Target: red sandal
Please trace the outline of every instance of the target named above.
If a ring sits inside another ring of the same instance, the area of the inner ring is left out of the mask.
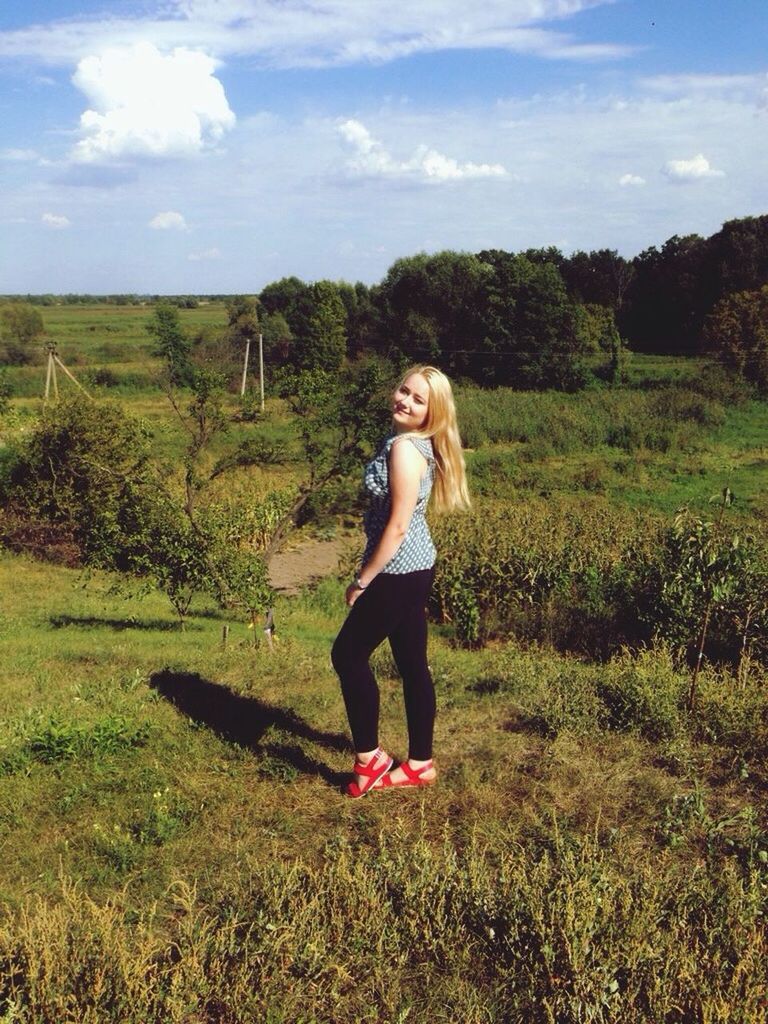
[[[366,765],[356,762],[353,769],[354,774],[365,777],[362,786],[355,779],[348,783],[346,792],[349,797],[358,798],[364,795],[390,770],[393,764],[393,759],[379,747]]]
[[[418,768],[413,769],[407,761],[402,762],[399,766],[406,775],[406,779],[398,782],[392,780],[391,774],[387,773],[383,775],[378,783],[374,785],[374,789],[393,788],[411,788],[428,786],[434,784],[437,778],[423,779],[423,774],[433,768],[433,763],[431,759],[430,761]]]

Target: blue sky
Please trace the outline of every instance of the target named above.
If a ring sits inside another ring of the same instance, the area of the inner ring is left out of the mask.
[[[628,257],[675,234],[711,234],[726,219],[768,212],[768,9],[762,0],[486,0],[473,6],[460,0],[28,0],[0,10],[0,292],[253,292],[283,275],[376,282],[398,256],[444,248],[468,250],[556,245],[566,250],[614,247]]]

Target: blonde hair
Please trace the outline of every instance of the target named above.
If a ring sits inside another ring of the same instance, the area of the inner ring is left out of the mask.
[[[429,391],[429,398],[426,422],[422,428],[411,433],[431,440],[437,469],[432,492],[432,506],[439,513],[470,508],[471,501],[467,485],[465,463],[463,455],[452,389],[449,379],[442,371],[430,365],[418,365],[411,368],[401,377],[400,385],[411,375],[419,374],[426,380]]]

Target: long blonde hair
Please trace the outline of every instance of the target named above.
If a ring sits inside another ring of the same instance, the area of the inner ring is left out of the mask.
[[[471,501],[467,485],[465,463],[463,456],[452,389],[449,379],[441,370],[429,365],[417,365],[408,370],[401,379],[401,385],[411,375],[418,374],[424,377],[430,390],[426,422],[422,428],[411,433],[431,440],[437,469],[432,490],[432,506],[439,513],[470,508]]]

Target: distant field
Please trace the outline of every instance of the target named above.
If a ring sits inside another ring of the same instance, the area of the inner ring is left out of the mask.
[[[114,391],[135,393],[157,391],[153,378],[160,368],[159,362],[152,356],[153,340],[145,328],[153,313],[153,306],[123,306],[98,304],[91,306],[66,305],[40,308],[47,336],[57,344],[60,358],[77,376],[108,367],[117,374],[118,384]],[[43,394],[45,382],[45,351],[41,346],[36,365],[23,367],[10,367],[8,373],[18,395],[28,397]],[[225,305],[212,303],[193,310],[180,309],[181,324],[191,333],[207,326],[222,327],[227,324]]]

